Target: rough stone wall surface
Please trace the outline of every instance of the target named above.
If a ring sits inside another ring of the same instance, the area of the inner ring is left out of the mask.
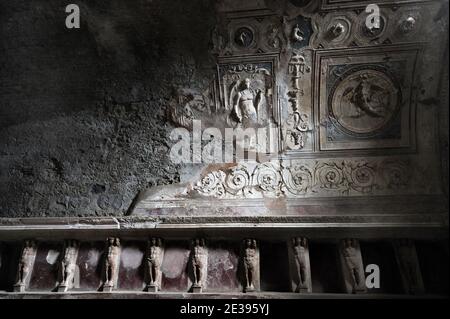
[[[65,28],[65,2],[56,0],[16,1],[0,2],[0,97],[0,217],[106,215],[123,215],[139,190],[149,186],[173,183],[179,180],[178,168],[169,161],[168,131],[170,126],[165,119],[164,107],[176,87],[202,87],[204,79],[210,79],[215,66],[208,53],[210,34],[214,21],[213,1],[145,0],[76,1],[81,10],[81,29],[69,29]]]

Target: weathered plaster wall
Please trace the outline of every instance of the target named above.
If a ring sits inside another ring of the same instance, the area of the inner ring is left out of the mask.
[[[176,167],[169,162],[167,138],[169,125],[165,119],[165,106],[176,86],[192,87],[202,86],[202,80],[210,78],[213,67],[208,54],[211,25],[215,24],[212,1],[153,1],[147,0],[76,1],[81,10],[81,28],[68,30],[65,26],[67,2],[55,0],[17,1],[0,3],[0,84],[0,216],[120,215],[124,213],[139,190],[148,186],[172,183],[179,179]]]

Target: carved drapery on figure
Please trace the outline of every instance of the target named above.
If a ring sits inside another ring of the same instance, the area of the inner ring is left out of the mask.
[[[271,123],[273,112],[273,70],[274,66],[272,61],[262,62],[250,61],[247,63],[234,63],[233,60],[226,60],[218,66],[219,90],[220,100],[224,110],[228,114],[227,123],[230,127],[254,128]]]
[[[251,81],[248,77],[244,79],[236,82],[233,88],[230,96],[233,107],[232,116],[244,127],[252,127],[256,125],[258,117],[257,112],[258,107],[261,101],[262,92],[257,88],[255,92],[251,87]]]
[[[162,240],[161,238],[152,238],[147,241],[145,264],[146,268],[147,287],[147,291],[156,292],[161,289],[162,274],[161,267],[163,259],[164,251]]]
[[[17,270],[17,275],[16,282],[14,286],[14,291],[20,292],[24,292],[28,287],[33,269],[34,264],[36,257],[37,249],[37,245],[36,241],[32,240],[25,240],[19,262]]]
[[[121,246],[120,245],[120,239],[115,237],[109,237],[106,242],[106,250],[105,254],[103,275],[104,281],[102,287],[102,291],[111,291],[115,288],[117,288],[118,276],[120,261]]]
[[[75,284],[75,278],[77,274],[78,269],[76,263],[78,255],[79,245],[78,241],[69,239],[64,242],[62,258],[61,257],[59,272],[60,279],[58,287],[58,291],[65,292],[70,289],[74,288]]]
[[[207,272],[208,260],[208,251],[206,246],[205,239],[201,238],[195,238],[192,243],[192,250],[191,261],[193,276],[193,281],[192,292],[201,292],[205,288]]]

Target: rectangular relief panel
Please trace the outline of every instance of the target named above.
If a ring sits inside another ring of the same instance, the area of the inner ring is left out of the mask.
[[[369,48],[337,50],[322,50],[316,51],[315,62],[315,90],[316,94],[315,105],[315,124],[318,130],[316,138],[320,151],[374,150],[379,148],[381,154],[386,154],[386,149],[401,149],[407,152],[415,150],[415,116],[416,90],[414,90],[416,63],[421,50],[421,45],[404,45],[381,48]]]
[[[273,154],[279,153],[281,145],[280,134],[282,130],[279,126],[280,118],[280,112],[278,100],[278,92],[276,74],[278,68],[279,58],[277,54],[261,54],[249,56],[221,57],[217,63],[216,99],[216,113],[224,115],[219,117],[215,124],[221,127],[234,130],[237,136],[241,132],[247,132],[255,137],[250,138],[248,148],[251,152],[258,149],[258,153]],[[243,142],[237,142],[233,152],[237,154],[238,145],[244,147]]]
[[[221,58],[217,66],[217,72],[219,97],[218,105],[225,110],[230,115],[227,119],[227,124],[231,124],[234,127],[238,126],[247,127],[255,127],[272,123],[277,121],[277,94],[275,74],[278,64],[278,55],[266,55],[262,54],[255,56],[241,56],[237,57]],[[239,121],[239,117],[245,118],[246,114],[248,123],[244,121]],[[256,116],[252,119],[252,111],[256,111]]]

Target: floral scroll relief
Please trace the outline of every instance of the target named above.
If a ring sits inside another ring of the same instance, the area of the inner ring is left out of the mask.
[[[368,161],[362,160],[324,161],[315,160],[307,163],[298,162],[288,166],[283,164],[265,163],[259,164],[251,169],[249,165],[242,164],[234,168],[210,172],[194,185],[194,190],[201,195],[219,198],[231,198],[290,197],[301,197],[310,196],[314,197],[327,196],[345,196],[366,195],[387,192],[401,192],[412,188],[411,166],[408,161],[394,160]]]
[[[237,196],[241,195],[244,196],[248,195],[251,191],[250,184],[250,174],[245,166],[237,166],[239,167],[232,168],[227,175],[225,179],[224,187],[228,193]]]
[[[212,196],[217,198],[221,198],[225,197],[226,192],[224,186],[226,175],[223,171],[219,170],[215,171],[209,173],[205,176],[198,182],[194,188],[200,194],[206,196]]]
[[[270,163],[265,163],[256,167],[252,175],[252,185],[254,185],[256,189],[267,194],[278,196],[280,196],[282,179],[279,171]]]
[[[312,191],[313,181],[313,176],[311,170],[307,166],[299,164],[291,167],[284,168],[282,172],[283,179],[283,183],[282,188],[284,193],[289,193],[294,195],[298,195],[305,194]]]

